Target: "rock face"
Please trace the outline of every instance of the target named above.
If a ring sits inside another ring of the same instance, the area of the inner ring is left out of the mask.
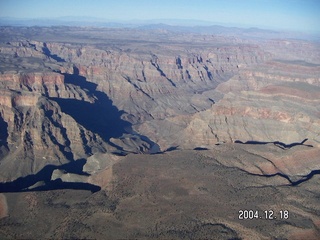
[[[181,47],[170,46],[166,48],[160,45],[150,54],[146,53],[145,47],[141,48],[138,53],[132,52],[96,49],[84,47],[77,48],[69,46],[60,47],[56,44],[48,45],[50,51],[77,65],[79,73],[98,84],[98,88],[108,93],[116,105],[126,112],[125,119],[135,124],[138,131],[156,141],[162,150],[178,145],[184,148],[192,148],[198,145],[208,147],[220,141],[232,142],[238,139],[244,141],[252,140],[263,141],[281,141],[287,143],[297,142],[307,138],[315,145],[319,145],[319,107],[319,77],[320,69],[318,63],[320,50],[311,46],[302,44],[305,48],[305,53],[295,50],[299,42],[271,42],[265,47],[271,51],[267,53],[257,45],[248,44],[233,45],[229,43],[218,47],[210,45],[206,48],[192,47],[185,50]],[[291,53],[278,60],[270,60],[280,57],[274,53],[274,48],[285,43],[286,49]],[[312,51],[311,62],[303,62]],[[121,98],[121,91],[130,97],[126,99]]]
[[[296,238],[306,232],[311,237],[319,235],[319,221],[318,186],[320,142],[320,51],[318,43],[295,40],[271,40],[185,33],[166,31],[135,29],[69,28],[63,27],[41,28],[20,28],[0,27],[0,60],[0,192],[32,192],[7,194],[0,197],[1,236],[12,238],[39,238],[44,232],[47,238],[126,238],[207,238],[213,234],[227,238]],[[267,209],[281,210],[288,209],[295,217],[283,223],[259,220],[259,229],[253,229],[251,222],[240,221],[236,215],[240,209],[251,209],[253,205],[262,212]],[[25,224],[34,228],[34,221],[41,231],[25,233],[26,226],[20,222],[25,219],[33,218]],[[44,219],[44,210],[55,212],[50,219]],[[216,217],[207,215],[209,209]],[[50,220],[58,218],[60,223]]]
[[[147,151],[152,148],[152,142],[145,137],[142,141],[139,137],[131,135],[130,124],[120,119],[121,113],[112,105],[112,101],[103,93],[95,90],[97,85],[87,82],[85,78],[74,73],[74,69],[67,64],[62,66],[47,56],[43,48],[44,42],[39,47],[37,42],[32,43],[28,42],[10,43],[1,49],[3,63],[8,64],[8,59],[12,58],[9,67],[4,69],[0,75],[1,95],[0,99],[1,107],[1,177],[1,181],[9,181],[21,176],[26,176],[39,171],[48,164],[64,164],[71,161],[87,157],[98,152],[112,152],[122,149],[123,141],[134,142],[125,150],[136,152]],[[111,138],[121,138],[122,132],[127,134],[122,138],[127,140],[120,140],[115,143]],[[44,65],[41,69],[35,62],[43,61]],[[25,163],[20,165],[22,159]],[[96,120],[98,115],[101,120]],[[123,130],[124,126],[129,130]],[[134,139],[139,140],[136,144]]]
[[[135,123],[153,119],[161,119],[172,116],[195,112],[209,107],[212,103],[207,99],[194,97],[195,93],[214,88],[238,71],[239,65],[244,66],[258,63],[268,58],[269,54],[265,53],[257,46],[246,44],[242,46],[219,46],[219,44],[213,44],[207,48],[183,46],[179,47],[169,46],[160,46],[151,52],[149,47],[142,46],[142,48],[132,52],[112,49],[108,50],[96,48],[53,44],[46,44],[51,51],[67,61],[75,64],[79,74],[98,84],[98,88],[107,93],[117,106],[126,112],[129,120]],[[124,93],[129,97],[125,99],[120,96]]]
[[[81,126],[71,117],[63,112],[57,103],[37,93],[33,93],[21,91],[17,92],[10,90],[3,94],[6,99],[2,103],[1,116],[3,123],[1,127],[5,128],[6,132],[5,137],[2,141],[3,145],[8,149],[8,153],[2,158],[2,176],[13,180],[18,175],[25,176],[31,173],[35,173],[48,164],[59,164],[72,160],[87,156],[88,151],[92,151],[92,148],[98,148],[102,151],[106,151],[106,147],[100,137],[87,130]],[[26,160],[23,165],[20,164],[22,159]]]
[[[149,43],[142,44],[136,43],[122,32],[115,30],[109,30],[110,37],[103,44],[99,41],[91,42],[82,36],[86,31],[82,29],[68,29],[69,43],[61,43],[58,35],[49,41],[36,33],[32,39],[2,43],[0,49],[2,66],[0,78],[1,96],[2,148],[3,164],[17,166],[13,163],[21,158],[28,159],[28,171],[17,171],[23,175],[36,172],[49,163],[61,163],[87,157],[95,153],[116,151],[135,152],[163,151],[178,146],[182,149],[192,149],[196,147],[211,148],[214,144],[222,142],[248,141],[269,142],[279,141],[288,144],[301,141],[308,138],[308,143],[319,147],[319,99],[320,86],[319,49],[311,43],[296,41],[264,41],[244,40],[228,37],[208,36],[204,38],[194,35],[178,36],[174,34],[167,36],[158,35],[171,40],[161,42],[150,36]],[[281,46],[289,53],[283,56],[274,51]],[[120,43],[114,44],[121,34],[125,37],[126,45]],[[300,52],[299,46],[305,50]],[[3,178],[11,178],[10,174]]]
[[[279,141],[289,144],[303,141],[306,137],[313,146],[320,146],[319,138],[320,126],[319,118],[320,80],[319,76],[320,70],[318,66],[294,66],[290,63],[286,64],[272,61],[255,67],[242,70],[225,82],[221,83],[213,90],[202,92],[200,96],[218,100],[217,102],[207,109],[193,114],[174,116],[161,120],[151,120],[139,125],[139,131],[146,135],[156,132],[156,141],[163,150],[174,145],[183,148],[193,148],[197,146],[209,148],[218,142],[253,141],[270,142]],[[171,129],[169,133],[162,129]]]

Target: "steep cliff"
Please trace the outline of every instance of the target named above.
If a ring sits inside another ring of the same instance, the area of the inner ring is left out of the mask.
[[[1,98],[1,118],[5,124],[3,124],[2,129],[6,134],[6,138],[2,139],[9,151],[1,161],[1,172],[2,180],[14,178],[19,175],[22,176],[37,172],[48,164],[60,164],[80,158],[86,157],[96,148],[102,151],[106,151],[107,147],[99,136],[89,131],[79,124],[70,116],[64,113],[56,102],[50,99],[50,95],[55,96],[61,96],[58,89],[65,89],[63,82],[64,76],[59,74],[25,74],[18,75],[4,75],[0,76],[2,83],[9,82],[2,91]],[[68,96],[72,95],[72,91],[69,91]],[[77,96],[84,93],[79,91]],[[20,164],[22,160],[24,164]]]
[[[211,238],[214,234],[230,239],[298,238],[302,236],[316,239],[319,234],[319,187],[320,161],[320,51],[318,43],[296,40],[248,38],[217,35],[206,35],[155,30],[88,28],[75,27],[21,28],[0,27],[0,129],[0,193],[0,236],[7,238],[192,238]],[[259,211],[258,219],[240,219],[240,211],[251,213]],[[275,218],[268,218],[270,211]]]
[[[159,119],[180,114],[191,113],[208,108],[212,102],[207,99],[195,96],[196,93],[215,88],[220,83],[226,80],[238,72],[239,68],[259,63],[271,57],[256,45],[245,44],[238,46],[228,43],[224,45],[220,43],[214,43],[205,48],[203,46],[193,47],[183,45],[177,46],[169,44],[163,44],[154,49],[146,46],[130,51],[126,51],[107,47],[77,46],[48,43],[47,45],[51,52],[70,62],[74,63],[78,70],[80,75],[85,76],[88,80],[97,83],[99,89],[107,93],[116,105],[128,114],[128,119],[136,123],[151,119]],[[127,98],[120,97],[126,93]]]
[[[274,61],[270,61],[253,68],[248,68],[241,70],[227,81],[219,84],[215,90],[203,91],[200,95],[209,99],[214,99],[215,103],[210,108],[191,115],[181,116],[173,116],[162,121],[157,120],[145,122],[139,126],[139,131],[145,134],[156,133],[156,142],[164,149],[174,146],[179,146],[183,148],[192,148],[199,146],[210,148],[213,144],[221,142],[233,142],[237,140],[245,141],[280,141],[288,144],[301,141],[306,138],[315,146],[319,146],[320,141],[319,102],[320,97],[319,78],[320,70],[318,65],[312,66],[306,66],[290,62],[286,63]]]
[[[319,49],[317,44],[293,40],[256,40],[231,37],[168,33],[128,30],[68,28],[32,29],[22,29],[26,38],[2,43],[0,47],[1,59],[0,77],[1,95],[1,155],[5,159],[29,158],[28,164],[37,168],[27,171],[35,172],[47,163],[52,163],[58,159],[61,163],[87,157],[97,152],[148,153],[177,148],[192,149],[197,147],[210,148],[215,144],[225,142],[280,142],[286,145],[307,139],[312,146],[319,146],[319,71]],[[32,163],[33,159],[41,159],[42,164]],[[28,31],[33,33],[32,39],[28,39]],[[92,38],[87,38],[88,31],[92,34]]]

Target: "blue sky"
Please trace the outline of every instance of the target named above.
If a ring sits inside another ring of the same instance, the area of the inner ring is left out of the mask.
[[[102,18],[115,21],[128,20],[169,19],[191,19],[214,22],[223,23],[280,29],[299,30],[316,31],[320,31],[320,0],[214,0],[114,0],[112,1],[104,0],[5,0],[0,0],[0,17],[31,18],[53,18],[67,16],[81,16]]]

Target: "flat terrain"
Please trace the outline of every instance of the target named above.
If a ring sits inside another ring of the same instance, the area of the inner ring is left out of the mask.
[[[265,239],[275,238],[280,239],[298,239],[302,236],[306,239],[315,239],[319,238],[320,211],[318,183],[320,179],[318,174],[311,179],[297,186],[291,186],[279,176],[267,178],[263,176],[255,176],[235,167],[227,167],[219,163],[215,158],[216,151],[176,151],[164,154],[151,155],[128,155],[112,166],[112,175],[102,190],[93,194],[89,191],[77,190],[60,190],[45,192],[5,193],[9,208],[9,216],[1,220],[1,237],[18,238],[96,238],[100,239],[111,238],[143,238],[147,239],[158,238],[191,239]],[[251,219],[241,219],[240,210],[249,210],[258,211],[260,217]],[[255,160],[255,155],[248,154],[244,157]],[[272,215],[272,219],[266,219],[265,211]],[[288,211],[289,215],[281,217],[281,211]]]

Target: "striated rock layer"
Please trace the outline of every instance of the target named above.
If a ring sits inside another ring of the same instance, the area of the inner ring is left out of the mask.
[[[155,30],[52,27],[18,28],[0,27],[0,83],[0,192],[6,192],[0,195],[0,236],[6,238],[197,238],[241,239],[298,238],[305,236],[316,239],[319,235],[319,205],[320,103],[320,52],[318,43],[294,40],[275,39],[271,40],[181,33]],[[259,210],[261,218],[239,220],[239,210]],[[265,210],[273,210],[277,219],[265,219]],[[289,211],[291,218],[280,218],[280,211]]]
[[[3,159],[28,159],[25,173],[36,172],[47,163],[62,163],[87,157],[98,152],[154,152],[177,148],[183,149],[210,148],[215,144],[225,142],[280,142],[287,145],[308,139],[307,143],[315,147],[319,146],[319,91],[320,86],[319,49],[316,43],[293,40],[257,40],[218,36],[205,36],[189,34],[180,35],[175,33],[116,29],[89,29],[94,38],[87,39],[88,29],[80,28],[21,29],[22,38],[18,41],[14,30],[3,28],[3,32],[11,31],[12,41],[2,42],[0,48],[2,66],[0,70],[2,142],[1,155]],[[38,159],[34,164],[32,159]]]

